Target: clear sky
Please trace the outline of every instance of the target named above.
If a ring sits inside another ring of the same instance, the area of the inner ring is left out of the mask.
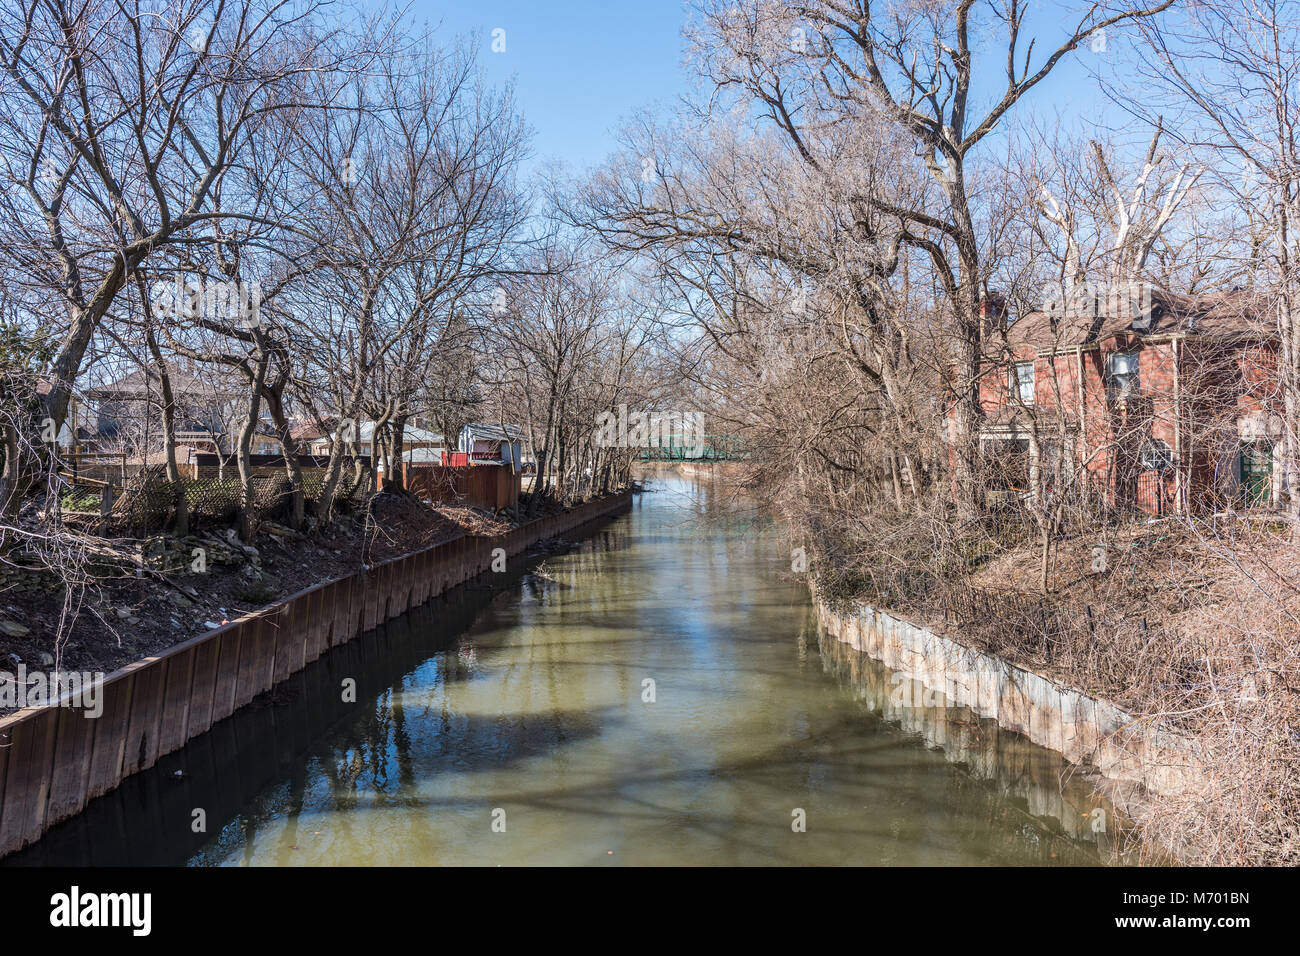
[[[625,119],[642,107],[669,103],[692,88],[695,81],[684,66],[682,30],[688,11],[683,0],[411,0],[410,13],[416,20],[441,25],[441,34],[470,36],[479,46],[481,61],[493,83],[514,79],[519,103],[534,131],[532,169],[558,159],[576,171],[602,162],[616,147],[614,135]],[[1043,117],[1060,117],[1086,127],[1123,123],[1127,118],[1103,97],[1089,71],[1121,67],[1129,51],[1127,41],[1113,32],[1105,44],[1089,44],[1067,57],[1023,105]],[[1029,34],[1036,36],[1035,62],[1040,65],[1053,42],[1063,39],[1067,4],[1047,1],[1032,11]],[[493,30],[504,30],[504,52],[493,52]],[[1001,53],[990,78],[1001,82]],[[989,100],[1003,91],[988,89]]]
[[[520,106],[534,130],[534,165],[558,159],[576,169],[601,163],[615,147],[614,135],[624,119],[643,106],[670,102],[691,84],[682,65],[682,28],[687,12],[680,0],[413,0],[410,13],[419,20],[442,25],[442,33],[471,35],[481,43],[481,61],[494,83],[514,79]],[[504,29],[505,51],[493,52],[493,30]]]

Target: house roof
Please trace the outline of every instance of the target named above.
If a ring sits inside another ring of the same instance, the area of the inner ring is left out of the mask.
[[[403,430],[403,444],[424,443],[439,443],[443,442],[443,436],[428,430],[407,424]],[[373,421],[361,423],[358,429],[358,436],[361,441],[367,442],[372,440],[376,425]]]
[[[138,369],[116,380],[87,391],[89,397],[96,400],[128,399],[159,395],[161,390],[158,371],[151,367]],[[170,365],[168,371],[173,395],[180,397],[198,396],[204,398],[224,399],[238,397],[240,393],[229,386],[223,385],[215,375],[208,373],[192,373]]]
[[[465,426],[464,432],[470,432],[475,440],[502,441],[521,441],[525,439],[524,429],[520,426],[511,424],[504,427],[497,425],[474,423]]]
[[[445,436],[407,423],[403,431],[403,444],[408,445],[417,443],[438,444],[443,442]],[[330,436],[328,431],[322,431],[312,422],[295,426],[295,437],[307,441],[318,441],[327,440]],[[375,421],[366,421],[359,424],[357,431],[357,439],[362,442],[372,442],[376,425]],[[337,422],[330,419],[327,423],[331,429],[337,426]],[[303,434],[298,434],[299,429]]]
[[[327,431],[313,421],[301,421],[290,424],[290,434],[293,439],[303,442],[312,441],[327,437]]]
[[[1118,335],[1131,334],[1148,337],[1180,333],[1227,337],[1276,335],[1276,326],[1269,313],[1270,298],[1262,294],[1244,291],[1195,296],[1153,291],[1150,297],[1150,309],[1120,308],[1094,307],[1091,298],[1051,311],[1035,310],[1019,318],[1007,329],[1007,342],[1011,348],[1030,347],[1040,349],[1090,347]],[[1142,319],[1150,317],[1150,322],[1144,326]]]
[[[431,448],[418,448],[404,450],[400,458],[407,463],[433,463],[442,464],[443,449]]]

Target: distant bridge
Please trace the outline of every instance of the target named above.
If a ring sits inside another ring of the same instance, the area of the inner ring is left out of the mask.
[[[641,449],[637,459],[644,462],[688,462],[741,460],[748,456],[738,439],[733,436],[705,435],[704,436],[674,434],[664,436],[658,446]]]

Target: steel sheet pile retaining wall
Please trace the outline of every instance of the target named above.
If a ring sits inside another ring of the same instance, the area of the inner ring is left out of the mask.
[[[630,491],[588,502],[562,514],[541,518],[498,537],[463,536],[315,587],[108,675],[99,691],[104,713],[96,719],[86,719],[80,709],[53,705],[26,709],[0,720],[0,857],[36,841],[49,827],[80,812],[89,801],[117,787],[124,778],[152,767],[160,756],[177,749],[328,651],[490,569],[496,547],[513,556],[539,542],[631,507]]]
[[[1121,808],[1133,797],[1135,784],[1155,793],[1173,794],[1197,783],[1198,763],[1192,742],[1142,722],[1108,701],[1089,695],[869,606],[859,605],[843,612],[830,609],[814,595],[819,621],[827,633],[882,662],[886,667],[945,695],[953,705],[963,707],[1062,755],[1071,762],[1093,767],[1112,782],[1111,795]]]

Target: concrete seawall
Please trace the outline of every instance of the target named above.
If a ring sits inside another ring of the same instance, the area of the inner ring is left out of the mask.
[[[888,669],[885,665],[822,630],[817,637],[823,669],[854,697],[862,707],[920,741],[929,750],[941,750],[950,762],[963,766],[971,777],[993,783],[998,791],[1023,803],[1023,812],[1037,820],[1056,822],[1042,829],[1060,859],[1091,866],[1113,857],[1123,846],[1114,841],[1121,823],[1109,817],[1110,801],[1097,791],[1095,774],[1078,772],[1058,753],[1038,746],[1022,735],[999,727],[995,721],[980,718],[968,708],[957,706],[918,682]],[[1095,844],[1097,856],[1086,853],[1085,844]]]
[[[57,704],[25,709],[0,720],[0,857],[31,844],[52,826],[80,812],[89,801],[117,787],[123,779],[153,766],[160,756],[175,751],[329,651],[489,570],[497,547],[513,557],[536,543],[631,508],[631,491],[587,502],[565,513],[541,518],[496,537],[462,536],[333,581],[326,582],[108,675],[99,691],[103,714],[88,720],[79,710]]]
[[[1170,796],[1196,785],[1198,764],[1193,743],[1138,719],[1113,704],[864,604],[834,611],[813,593],[819,621],[826,633],[883,663],[886,667],[944,696],[953,706],[962,707],[1063,756],[1070,762],[1096,771],[1108,780],[1107,795],[1119,809],[1128,813],[1142,790]]]

